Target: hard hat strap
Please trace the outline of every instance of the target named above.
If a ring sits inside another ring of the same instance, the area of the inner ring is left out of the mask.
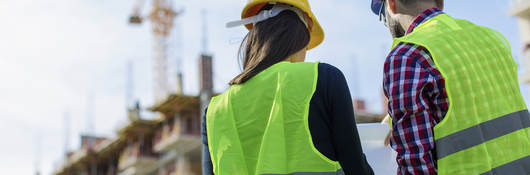
[[[255,24],[259,22],[263,21],[276,16],[282,12],[282,11],[289,10],[294,12],[298,15],[300,19],[309,30],[309,26],[303,13],[301,10],[295,7],[289,5],[279,4],[275,4],[272,9],[268,10],[263,10],[256,15],[236,21],[228,22],[226,25],[227,28],[237,27],[238,26],[250,24]]]

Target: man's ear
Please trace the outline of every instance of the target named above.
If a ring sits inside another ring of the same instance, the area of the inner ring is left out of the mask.
[[[395,1],[397,0],[387,0],[388,2],[388,4],[387,4],[390,10],[393,14],[396,14],[396,3]]]

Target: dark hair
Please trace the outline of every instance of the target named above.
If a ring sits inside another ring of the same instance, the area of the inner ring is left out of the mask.
[[[240,46],[238,55],[243,65],[243,69],[242,73],[238,75],[230,81],[229,85],[242,84],[267,68],[285,59],[304,48],[308,45],[310,37],[308,29],[295,12],[288,10],[282,12],[278,15],[261,22],[256,23],[246,36]]]

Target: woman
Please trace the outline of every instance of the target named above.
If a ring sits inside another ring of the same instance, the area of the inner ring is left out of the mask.
[[[321,43],[324,35],[321,27],[312,13],[306,0],[278,0],[271,2],[264,0],[251,0],[244,9],[241,21],[231,22],[227,26],[245,25],[250,31],[241,45],[240,54],[243,64],[244,70],[230,82],[230,88],[219,96],[212,98],[203,121],[203,174],[232,175],[279,174],[374,174],[363,154],[355,122],[350,94],[344,77],[340,70],[328,64],[304,62],[307,50],[315,47]]]

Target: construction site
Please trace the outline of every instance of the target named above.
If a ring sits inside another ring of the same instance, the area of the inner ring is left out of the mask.
[[[201,174],[200,116],[202,115],[201,108],[205,106],[213,94],[212,56],[205,53],[200,54],[198,69],[200,73],[200,94],[196,95],[182,94],[182,73],[178,72],[173,79],[177,83],[176,88],[170,91],[168,83],[168,57],[170,38],[175,35],[172,31],[175,20],[182,12],[174,9],[172,0],[157,0],[147,1],[139,0],[132,11],[128,23],[132,25],[141,25],[149,21],[151,25],[153,38],[153,86],[155,101],[155,105],[147,107],[140,106],[140,102],[128,99],[129,106],[127,116],[127,124],[118,130],[116,138],[105,138],[92,135],[81,135],[81,146],[78,150],[67,151],[62,164],[53,173],[57,175],[143,175],[158,174],[162,175],[179,174]],[[154,119],[146,119],[141,115],[142,111],[150,111],[155,114]],[[144,5],[152,7],[145,16],[141,11]],[[130,76],[128,82],[132,81]]]
[[[168,83],[169,76],[167,71],[168,61],[168,40],[175,34],[171,33],[175,20],[183,11],[176,11],[172,5],[172,0],[153,0],[145,2],[140,0],[133,10],[128,22],[133,25],[140,25],[149,21],[152,27],[153,43],[153,85],[155,100],[155,106],[140,106],[140,102],[129,99],[128,104],[132,104],[127,110],[127,124],[118,130],[115,138],[105,138],[87,134],[81,135],[81,147],[75,150],[67,151],[62,164],[53,171],[55,175],[201,175],[201,141],[200,129],[201,117],[210,99],[214,95],[212,61],[215,57],[206,53],[201,53],[197,67],[199,75],[199,94],[182,94],[182,73],[178,72],[174,79],[177,84],[176,89],[170,90]],[[388,131],[386,126],[378,123],[385,117],[384,113],[376,114],[368,112],[366,101],[357,98],[354,102],[357,123],[373,123],[362,126],[364,142],[366,147],[379,145],[372,148],[367,148],[367,152],[383,156],[376,156],[373,161],[385,161],[378,167],[383,167],[392,162],[390,158],[392,154],[389,149],[383,146],[383,134]],[[140,13],[144,3],[152,3],[149,14],[145,15]],[[146,119],[142,115],[143,111],[148,111],[158,116],[153,119]],[[207,39],[203,36],[202,40],[204,49]],[[202,30],[207,30],[205,23]],[[378,170],[383,173],[386,170]]]
[[[216,56],[205,53],[200,54],[197,67],[199,75],[199,94],[182,94],[183,74],[179,72],[173,78],[177,84],[176,89],[170,90],[167,81],[171,76],[167,74],[168,44],[175,19],[184,11],[177,11],[173,8],[171,0],[152,0],[147,2],[152,3],[149,14],[143,15],[140,10],[145,2],[140,1],[132,12],[128,22],[137,26],[150,20],[154,42],[153,51],[153,86],[156,104],[152,106],[140,106],[140,102],[129,99],[129,106],[127,115],[128,123],[117,131],[115,138],[105,138],[92,135],[81,135],[81,147],[75,150],[67,152],[61,165],[54,170],[54,175],[201,175],[201,141],[200,129],[201,117],[211,97],[215,95],[214,87],[212,59]],[[396,154],[388,147],[383,146],[384,135],[388,131],[388,127],[380,123],[386,114],[386,110],[376,114],[368,112],[365,101],[361,99],[354,99],[355,113],[364,149],[371,164],[377,174],[392,174],[396,167],[394,160]],[[524,60],[524,67],[530,68],[530,1],[524,0],[515,0],[509,14],[518,18],[523,46]],[[149,111],[156,114],[156,119],[146,119],[142,115],[142,111]],[[526,68],[521,80],[526,83],[530,82],[530,70]],[[206,23],[202,29],[206,31]],[[203,36],[203,45],[206,40]]]
[[[187,12],[184,8],[176,6],[174,0],[135,0],[130,3],[131,9],[127,21],[119,21],[131,28],[143,25],[149,25],[150,29],[152,57],[143,59],[151,61],[150,73],[152,82],[143,82],[152,87],[153,104],[145,106],[141,104],[148,104],[136,98],[132,89],[126,89],[127,98],[125,104],[126,116],[120,116],[127,122],[121,125],[111,137],[103,137],[93,132],[88,132],[78,135],[80,142],[79,147],[69,149],[70,139],[68,135],[70,126],[66,123],[65,147],[60,156],[58,163],[54,164],[51,174],[56,175],[202,175],[202,165],[201,121],[210,99],[220,93],[215,87],[218,77],[215,62],[228,58],[220,58],[208,51],[208,41],[209,25],[206,17],[207,11],[201,8],[201,19],[193,19],[201,23],[201,38],[195,38],[201,45],[200,53],[194,53],[198,57],[194,69],[198,72],[196,76],[185,77],[182,60],[186,57],[171,52],[175,45],[186,43],[175,28],[186,24],[174,22]],[[358,76],[348,75],[361,85],[355,85],[352,90],[356,92],[352,100],[355,112],[355,119],[361,140],[363,149],[371,166],[376,174],[394,174],[397,167],[395,158],[396,154],[389,146],[384,143],[390,129],[385,120],[388,112],[386,100],[380,89],[373,90],[376,97],[368,100],[359,95],[366,91],[360,91],[358,87],[363,86]],[[522,49],[522,55],[519,59],[522,63],[522,72],[519,79],[523,83],[530,83],[530,0],[513,0],[507,13],[518,20]],[[199,87],[188,93],[184,93],[186,78],[195,79],[198,84],[191,87]],[[132,88],[134,80],[132,64],[127,66],[128,75],[126,85]],[[40,168],[36,167],[35,174],[41,174]],[[87,125],[95,125],[87,118]],[[377,79],[366,75],[367,79]]]

